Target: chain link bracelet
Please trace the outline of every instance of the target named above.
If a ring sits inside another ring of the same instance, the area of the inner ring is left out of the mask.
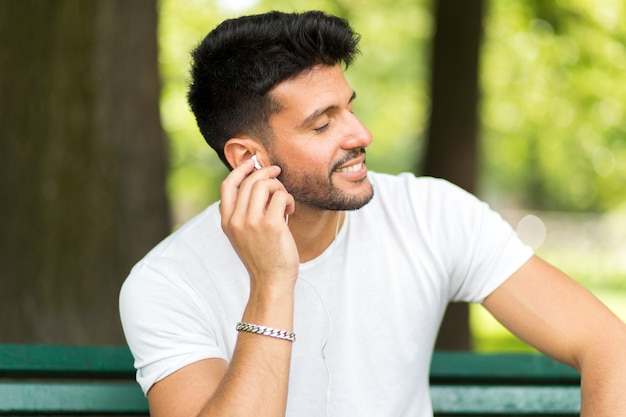
[[[295,342],[296,337],[295,333],[263,326],[248,323],[244,322],[238,322],[236,326],[236,331],[242,331],[249,332],[272,337],[292,341],[290,342]]]

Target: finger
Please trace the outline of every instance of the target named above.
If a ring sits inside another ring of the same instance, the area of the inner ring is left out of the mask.
[[[284,223],[285,216],[291,214],[295,211],[295,200],[291,194],[289,194],[284,188],[273,193],[270,201],[267,208],[267,214],[269,218],[280,218]]]
[[[247,204],[244,204],[243,196],[240,196],[241,202],[236,207],[234,215],[246,216],[247,220],[252,223],[260,222],[266,214],[268,206],[275,193],[279,191],[285,191],[284,186],[277,180],[267,178],[269,179],[256,179],[250,182],[250,190],[247,199]]]
[[[247,160],[232,170],[222,183],[220,187],[221,201],[222,217],[228,219],[232,215],[238,199],[239,189],[244,180],[254,171],[254,165],[252,160]]]
[[[222,210],[222,228],[225,230],[240,229],[244,230],[253,226],[263,218],[264,211],[272,193],[278,189],[284,189],[284,186],[274,178],[280,173],[280,168],[273,166],[252,172],[239,183],[239,186],[228,198],[231,199]],[[235,177],[230,188],[231,192],[234,188],[233,185],[238,183]]]

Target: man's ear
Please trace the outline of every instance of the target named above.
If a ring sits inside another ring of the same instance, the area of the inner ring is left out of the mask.
[[[245,161],[249,159],[258,152],[263,149],[262,145],[255,139],[246,137],[241,138],[232,138],[227,141],[224,147],[224,154],[226,159],[232,168],[235,168]]]

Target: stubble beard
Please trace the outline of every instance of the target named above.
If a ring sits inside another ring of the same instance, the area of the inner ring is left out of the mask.
[[[336,163],[328,177],[308,175],[298,175],[295,171],[292,173],[286,164],[281,164],[280,159],[275,159],[275,164],[281,167],[282,171],[278,178],[293,197],[296,202],[296,207],[301,204],[315,209],[333,211],[348,211],[360,209],[372,200],[374,193],[373,188],[367,176],[360,181],[363,189],[357,194],[352,194],[342,190],[333,183],[333,173],[336,168],[364,152],[364,150],[352,151],[344,160]]]

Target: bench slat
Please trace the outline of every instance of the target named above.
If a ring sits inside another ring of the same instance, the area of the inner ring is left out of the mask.
[[[465,381],[478,384],[483,383],[506,383],[510,384],[521,383],[556,383],[568,385],[580,385],[580,374],[572,368],[543,355],[537,354],[481,354],[465,352],[455,352],[437,351],[433,356],[430,373],[431,383],[444,383],[448,381],[458,382]]]
[[[63,374],[79,375],[84,374],[107,374],[115,376],[126,376],[130,378],[134,378],[133,358],[128,348],[124,346],[68,346],[46,345],[24,345],[2,344],[0,348],[0,373],[4,375],[11,374],[45,374],[49,373],[59,376]]]
[[[37,413],[42,414],[74,413],[87,414],[147,414],[148,410],[147,400],[136,383],[44,383],[0,382],[0,415]]]
[[[522,386],[449,386],[442,385],[431,387],[431,394],[435,415],[553,415],[578,416],[580,412],[580,393],[578,387]]]

